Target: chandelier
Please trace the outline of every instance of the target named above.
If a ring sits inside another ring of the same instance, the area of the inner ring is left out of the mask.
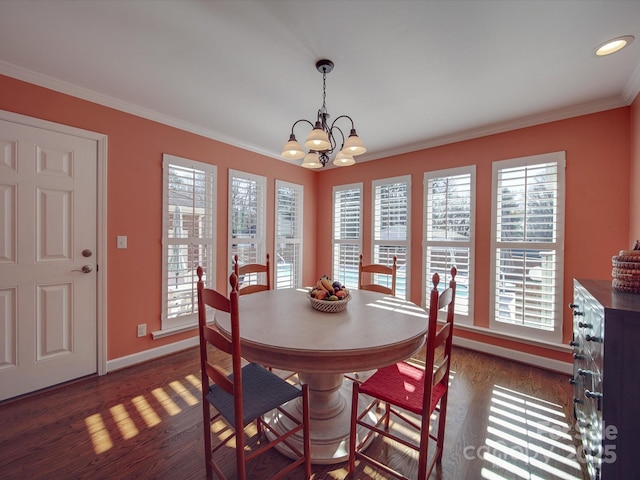
[[[333,61],[323,59],[316,62],[316,69],[323,74],[323,101],[322,106],[318,111],[315,124],[308,120],[304,119],[297,120],[292,126],[289,141],[283,146],[282,157],[288,160],[297,160],[304,157],[301,167],[315,169],[324,167],[330,160],[329,156],[335,151],[338,144],[337,140],[340,139],[340,148],[332,163],[337,166],[348,166],[355,163],[354,156],[365,153],[366,149],[362,141],[358,136],[354,127],[353,119],[346,115],[340,115],[329,125],[327,120],[331,117],[326,108],[326,76],[334,67]],[[307,154],[300,144],[296,139],[294,132],[295,127],[300,122],[310,124],[312,129],[303,145],[309,150]],[[342,119],[347,119],[351,124],[349,136],[345,137],[344,133],[335,123]],[[339,139],[335,138],[339,133]]]

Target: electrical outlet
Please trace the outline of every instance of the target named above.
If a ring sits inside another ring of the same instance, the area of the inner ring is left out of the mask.
[[[142,337],[146,335],[146,324],[139,324],[137,327],[137,335],[138,337]]]

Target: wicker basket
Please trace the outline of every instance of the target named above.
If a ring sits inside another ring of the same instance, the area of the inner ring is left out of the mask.
[[[333,301],[329,300],[321,300],[313,298],[310,294],[307,294],[313,308],[319,311],[327,313],[335,313],[343,311],[346,309],[347,305],[351,298],[350,294],[342,300]]]
[[[640,255],[633,251],[620,251],[619,255],[612,257],[612,263],[613,267],[612,274],[613,279],[612,284],[613,289],[618,291],[632,293],[640,293]]]

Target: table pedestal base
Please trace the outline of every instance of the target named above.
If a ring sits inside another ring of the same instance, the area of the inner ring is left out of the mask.
[[[305,383],[309,386],[311,446],[311,459],[314,464],[331,464],[340,463],[348,459],[352,388],[352,382],[344,379],[343,374],[320,374],[298,373],[301,383]],[[281,415],[273,415],[269,422],[278,432],[288,428],[289,419]],[[301,418],[302,412],[301,401],[297,400],[288,403],[284,408],[296,418]],[[293,437],[292,445],[302,450],[302,435]],[[290,457],[294,456],[284,444],[279,450],[284,454]],[[359,409],[365,409],[367,400],[361,397]],[[375,415],[371,412],[368,417],[372,425],[376,420]]]

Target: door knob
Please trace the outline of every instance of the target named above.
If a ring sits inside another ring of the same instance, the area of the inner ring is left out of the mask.
[[[80,270],[72,270],[73,272],[77,272],[88,273],[92,272],[92,267],[88,265],[84,265]]]

